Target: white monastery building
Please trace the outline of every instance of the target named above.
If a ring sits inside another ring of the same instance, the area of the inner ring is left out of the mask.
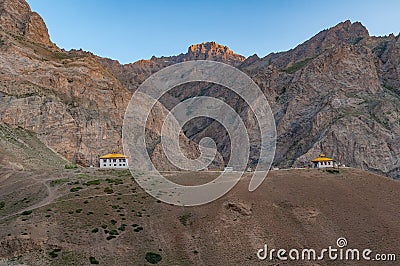
[[[104,155],[100,157],[100,163],[99,161],[100,168],[119,169],[127,169],[128,167],[128,157],[122,154],[119,154],[114,153],[110,154]]]
[[[316,168],[321,168],[334,167],[334,160],[331,158],[326,157],[325,154],[320,154],[320,156],[316,158],[311,161],[313,163],[313,167]]]

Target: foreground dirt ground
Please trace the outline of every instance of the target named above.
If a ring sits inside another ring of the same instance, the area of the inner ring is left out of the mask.
[[[340,237],[346,237],[349,248],[370,249],[375,253],[394,253],[400,261],[400,182],[355,169],[340,169],[339,173],[316,170],[287,170],[271,171],[262,185],[255,192],[248,192],[249,173],[228,194],[214,202],[198,207],[178,207],[163,203],[145,193],[133,180],[142,173],[136,173],[132,176],[129,171],[101,171],[97,169],[78,169],[31,172],[2,169],[0,176],[0,201],[5,203],[0,210],[0,264],[55,265],[88,265],[97,261],[100,265],[149,265],[146,255],[150,252],[160,255],[158,265],[361,265],[376,265],[376,262],[354,261],[347,262],[341,261],[281,262],[277,259],[260,261],[255,253],[266,244],[271,248],[297,249],[312,248],[319,250],[331,246],[336,247],[336,240]],[[169,173],[169,177],[179,183],[195,184],[207,182],[215,177],[218,173]],[[397,262],[380,262],[378,265],[398,265]]]

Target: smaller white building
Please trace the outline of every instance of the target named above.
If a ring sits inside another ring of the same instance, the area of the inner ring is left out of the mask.
[[[316,168],[322,168],[333,167],[335,166],[334,161],[332,158],[329,158],[324,155],[326,154],[320,154],[320,156],[316,158],[311,161],[313,163],[313,167]]]
[[[225,167],[224,170],[224,172],[233,172],[233,167]]]
[[[125,169],[129,168],[128,161],[128,157],[122,154],[111,153],[113,154],[108,154],[100,157],[100,163],[99,161],[100,168],[117,169]]]

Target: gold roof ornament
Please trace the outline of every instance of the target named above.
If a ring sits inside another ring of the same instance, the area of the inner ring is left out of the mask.
[[[326,155],[322,153],[319,155],[320,156],[310,161],[314,163],[318,162],[331,161],[333,161],[333,159],[325,156]]]

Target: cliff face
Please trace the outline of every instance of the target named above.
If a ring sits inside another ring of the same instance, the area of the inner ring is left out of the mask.
[[[0,122],[13,127],[20,127],[35,132],[44,143],[69,160],[86,166],[97,165],[99,156],[114,151],[122,151],[121,135],[124,112],[132,94],[122,85],[123,79],[117,73],[113,73],[100,62],[113,62],[98,57],[88,52],[72,50],[68,52],[60,49],[51,43],[47,33],[47,29],[41,18],[35,13],[31,12],[29,6],[25,1],[13,0],[0,1],[0,17],[1,21],[0,36]],[[156,165],[164,169],[174,169],[166,160],[160,149],[160,120],[151,118],[148,127],[149,139],[153,138],[151,150],[151,155]],[[182,135],[183,149],[193,156],[198,153],[197,145]],[[161,119],[167,115],[166,109],[159,105],[153,111]],[[150,75],[145,71],[146,78]]]
[[[75,161],[84,165],[88,165],[97,161],[97,156],[108,151],[121,149],[120,135],[124,109],[129,99],[130,94],[113,75],[97,61],[96,57],[91,54],[78,51],[65,52],[52,44],[49,38],[45,24],[38,14],[31,12],[25,1],[13,0],[5,0],[0,2],[0,17],[1,23],[0,40],[0,98],[1,122],[14,127],[20,127],[35,132],[44,143],[69,160]]]
[[[203,43],[190,46],[186,55],[184,55],[182,61],[195,60],[210,60],[223,62],[231,65],[236,66],[240,65],[246,58],[242,56],[234,53],[227,46],[223,46],[213,42],[206,42],[208,43]]]
[[[268,99],[275,116],[278,135],[277,151],[274,164],[283,167],[302,166],[322,151],[333,157],[339,162],[356,167],[360,167],[394,177],[399,177],[400,168],[400,149],[398,144],[400,139],[399,111],[400,101],[400,43],[399,36],[372,37],[363,25],[346,21],[323,31],[291,50],[260,58],[256,55],[246,58],[234,53],[227,47],[211,42],[189,46],[187,53],[168,57],[153,58],[123,65],[114,60],[99,57],[83,51],[63,51],[53,45],[48,37],[46,26],[38,15],[30,11],[29,7],[23,0],[2,0],[0,4],[0,64],[1,122],[14,127],[19,126],[37,133],[44,142],[65,157],[85,165],[95,164],[98,155],[115,149],[121,150],[121,132],[123,115],[131,94],[150,75],[167,66],[184,61],[200,59],[220,61],[237,67],[249,75],[260,87]],[[192,83],[177,87],[161,100],[168,109],[181,100],[192,96],[203,95],[222,98],[240,114],[249,130],[252,139],[251,164],[256,163],[259,149],[257,124],[249,108],[237,95],[217,84]],[[214,138],[225,161],[229,158],[229,139],[222,127],[212,120],[200,118],[185,125],[182,141],[186,146],[189,155],[194,156],[198,153],[195,143],[205,136]],[[162,169],[173,169],[166,162],[159,145],[160,121],[167,111],[158,105],[148,125],[149,136],[153,161]]]
[[[50,39],[47,28],[43,20],[36,12],[32,12],[28,4],[23,0],[0,0],[0,28],[4,31],[10,32],[10,33],[22,36],[31,41],[36,42],[49,46],[54,46]]]
[[[399,177],[399,160],[400,151],[398,144],[400,135],[399,116],[400,91],[398,89],[399,76],[396,44],[399,37],[369,37],[366,29],[359,23],[344,22],[328,30],[322,31],[310,40],[287,52],[268,56],[243,67],[266,93],[275,113],[278,135],[278,142],[275,163],[281,166],[301,166],[308,163],[313,157],[322,151],[332,156],[339,162],[355,167],[359,167],[385,174],[392,177]]]

